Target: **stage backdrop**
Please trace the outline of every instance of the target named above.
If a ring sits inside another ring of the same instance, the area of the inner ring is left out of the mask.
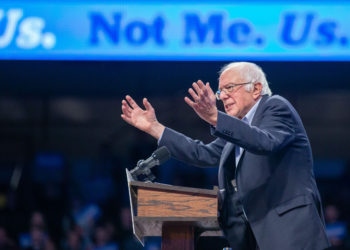
[[[270,60],[279,61],[284,60],[301,61],[305,60],[330,61],[350,61],[350,24],[349,19],[350,3],[342,1],[212,1],[104,1],[70,1],[2,0],[0,7],[0,59],[5,60],[27,59],[32,60],[233,60]]]

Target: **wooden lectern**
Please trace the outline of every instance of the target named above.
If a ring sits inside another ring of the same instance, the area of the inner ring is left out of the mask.
[[[157,183],[147,183],[134,180],[126,168],[132,219],[133,229],[134,234],[143,246],[144,244],[144,237],[151,236],[162,236],[162,250],[194,250],[195,240],[199,235],[206,236],[222,236],[217,219],[217,190],[210,190],[175,186]]]

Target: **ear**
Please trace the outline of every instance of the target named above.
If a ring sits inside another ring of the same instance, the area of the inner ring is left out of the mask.
[[[253,92],[251,93],[253,93],[253,97],[255,100],[258,99],[261,94],[262,89],[262,85],[259,81],[258,83],[255,83],[253,88]]]

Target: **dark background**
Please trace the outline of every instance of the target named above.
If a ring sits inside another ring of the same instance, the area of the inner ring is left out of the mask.
[[[129,202],[126,191],[125,168],[133,168],[138,160],[146,158],[156,149],[157,143],[153,138],[131,127],[120,118],[122,98],[128,93],[139,102],[146,96],[153,105],[160,122],[192,137],[208,142],[214,138],[210,136],[208,126],[182,101],[192,83],[199,79],[210,82],[212,87],[216,89],[219,69],[228,62],[132,61],[115,62],[111,61],[0,61],[0,226],[14,245],[21,248],[26,234],[33,238],[31,219],[34,211],[39,211],[43,218],[44,230],[56,249],[67,249],[72,232],[76,232],[76,225],[82,228],[78,238],[84,249],[98,246],[100,229],[107,231],[108,223],[113,229],[109,240],[122,249],[137,249],[132,238],[127,217]],[[315,163],[315,171],[324,205],[335,209],[339,214],[335,220],[327,219],[331,225],[340,225],[345,230],[350,220],[350,186],[349,182],[350,136],[349,128],[350,124],[350,62],[256,62],[265,72],[273,93],[286,97],[300,114],[311,142]],[[202,188],[211,188],[217,184],[217,169],[198,169],[173,160],[154,170],[158,182]],[[78,218],[92,203],[99,211],[93,219],[93,226],[85,228]],[[348,237],[346,232],[335,244],[340,249],[347,249]],[[152,239],[146,247],[150,249],[159,249],[159,239]],[[22,173],[17,184],[14,177],[15,168]]]

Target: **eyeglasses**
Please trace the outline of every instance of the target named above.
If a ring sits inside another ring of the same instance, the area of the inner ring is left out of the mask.
[[[224,87],[224,88],[217,90],[217,92],[215,94],[217,100],[221,100],[220,97],[220,96],[222,92],[222,91],[226,94],[228,94],[234,91],[235,87],[245,85],[253,83],[251,82],[247,82],[245,83],[229,84],[229,85]]]

